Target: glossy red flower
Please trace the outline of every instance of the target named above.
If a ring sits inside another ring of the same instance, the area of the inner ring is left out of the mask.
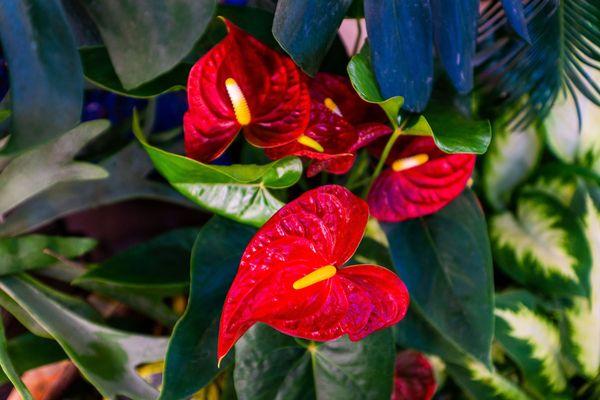
[[[431,400],[436,390],[436,383],[432,366],[427,358],[422,354],[416,351],[410,350],[405,350],[397,355],[395,367],[394,390],[391,400]]]
[[[302,74],[291,59],[271,49],[225,19],[228,35],[202,57],[192,68],[188,80],[188,97],[189,109],[184,118],[184,131],[186,152],[189,157],[205,162],[215,159],[225,151],[241,129],[249,142],[258,147],[269,148],[295,141],[305,130],[309,118],[310,96]]]
[[[278,159],[292,154],[312,160],[307,170],[307,175],[311,177],[324,170],[336,174],[345,174],[352,166],[357,150],[379,137],[390,133],[392,129],[380,122],[384,116],[378,107],[364,101],[357,95],[347,78],[327,73],[318,73],[309,83],[311,102],[309,123],[303,135],[296,141],[277,147],[266,149],[266,155],[273,159]]]
[[[386,163],[390,168],[382,172],[373,184],[367,199],[372,215],[381,221],[396,222],[419,217],[436,212],[457,197],[464,189],[472,173],[475,164],[476,156],[471,154],[447,154],[438,149],[431,137],[411,136],[401,136],[387,158]],[[375,144],[375,152],[380,154],[384,141]]]
[[[228,293],[221,315],[217,358],[222,359],[240,337],[255,323],[263,322],[286,334],[310,340],[323,341],[335,339],[347,334],[352,341],[360,340],[374,331],[395,324],[405,316],[409,301],[407,289],[399,277],[386,268],[374,265],[356,265],[344,267],[360,243],[368,218],[368,205],[342,186],[330,185],[308,191],[282,208],[261,228],[248,245],[242,257],[237,274]]]

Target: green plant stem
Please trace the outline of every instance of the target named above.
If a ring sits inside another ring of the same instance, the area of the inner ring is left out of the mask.
[[[391,151],[395,143],[402,133],[406,123],[405,119],[394,131],[388,140],[386,144],[373,174],[368,184],[362,194],[362,196],[365,200],[370,191],[373,184],[375,180],[380,174]]]

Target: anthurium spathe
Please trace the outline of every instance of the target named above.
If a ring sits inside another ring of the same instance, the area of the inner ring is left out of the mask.
[[[189,109],[184,118],[185,149],[188,156],[202,162],[210,161],[222,155],[241,129],[247,140],[255,146],[265,148],[279,146],[296,140],[305,130],[309,118],[310,96],[302,74],[290,58],[268,47],[224,18],[228,31],[227,36],[203,56],[192,68],[188,80],[188,97]]]
[[[338,174],[344,174],[351,168],[356,156],[355,152],[377,138],[391,133],[391,129],[381,122],[386,119],[378,107],[364,101],[355,92],[347,78],[327,73],[318,73],[315,77],[309,80],[309,88],[311,100],[309,123],[303,135],[297,140],[281,146],[266,149],[266,155],[273,159],[278,159],[290,155],[294,155],[306,158],[312,161],[307,169],[307,175],[311,177],[322,171]]]
[[[428,359],[422,353],[412,350],[406,350],[399,353],[396,358],[394,382],[394,387],[392,396],[392,400],[431,400],[436,390],[436,382],[432,366]]]
[[[471,176],[475,163],[476,157],[472,154],[447,154],[438,149],[431,137],[413,136],[401,136],[395,144],[386,160],[387,169],[380,174],[375,181],[367,198],[372,215],[381,221],[392,222],[397,222],[430,214],[436,212],[457,197],[465,188]],[[376,153],[380,153],[384,143],[378,142],[374,145]]]
[[[407,289],[399,277],[384,267],[373,265],[343,266],[353,254],[361,241],[368,218],[368,205],[342,186],[328,185],[308,191],[282,208],[260,229],[248,245],[242,257],[237,274],[227,295],[220,321],[218,359],[222,359],[241,336],[255,323],[262,322],[288,335],[318,341],[328,341],[347,334],[351,340],[357,341],[375,331],[395,324],[405,316],[409,301]]]

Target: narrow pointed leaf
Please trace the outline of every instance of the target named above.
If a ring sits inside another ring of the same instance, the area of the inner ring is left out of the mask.
[[[62,349],[56,341],[39,337],[29,333],[26,333],[11,339],[7,341],[7,349],[8,353],[17,373],[20,375],[29,370],[45,365],[66,359],[67,357]],[[8,378],[5,374],[0,377],[0,383],[4,383],[8,382]]]
[[[11,382],[23,400],[33,400],[33,397],[21,379],[15,368],[8,352],[7,340],[5,334],[4,323],[0,320],[0,366],[5,374]]]
[[[523,8],[524,4],[522,0],[502,0],[502,5],[503,5],[505,14],[508,21],[514,30],[520,37],[529,42],[530,39],[527,27],[527,23],[524,12]]]

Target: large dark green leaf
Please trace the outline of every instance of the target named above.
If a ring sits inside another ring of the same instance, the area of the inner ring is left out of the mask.
[[[164,383],[161,399],[182,399],[187,398],[201,388],[205,386],[223,369],[231,363],[232,357],[227,357],[222,363],[221,370],[217,369],[217,339],[220,313],[228,289],[236,273],[239,262],[246,245],[256,231],[251,228],[220,217],[213,217],[201,230],[194,246],[191,264],[191,283],[189,303],[184,315],[175,327],[168,349],[164,377]]]
[[[165,151],[149,144],[143,136],[137,120],[137,114],[134,114],[134,133],[146,150],[156,168],[169,182],[176,189],[182,194],[207,210],[243,223],[259,227],[283,205],[268,189],[279,189],[286,188],[297,182],[302,173],[302,162],[296,157],[287,157],[265,165],[240,165],[222,166],[201,163],[189,158]]]
[[[249,330],[236,345],[236,364],[234,372],[235,387],[240,400],[269,400],[273,399],[302,400],[316,399],[320,400],[339,399],[352,400],[389,399],[392,387],[395,352],[391,330],[387,329],[372,334],[359,342],[351,342],[348,338],[322,343],[309,342],[284,335],[265,325],[259,324]]]
[[[433,83],[433,45],[431,11],[428,1],[416,0],[364,0],[364,6],[367,29],[371,47],[371,54],[375,75],[384,98],[399,96],[404,97],[404,108],[410,111],[422,111],[428,102]]]
[[[342,20],[353,0],[308,0],[304,1],[288,0],[280,0],[277,5],[273,26],[273,34],[283,48],[302,69],[312,76],[318,71],[320,64],[332,43]]]
[[[82,317],[48,295],[42,284],[30,278],[5,277],[0,279],[0,289],[6,293],[33,317],[38,323],[44,327],[61,346],[65,352],[77,366],[82,373],[105,397],[114,398],[118,395],[124,395],[135,399],[150,400],[156,398],[157,392],[135,373],[135,367],[143,363],[160,360],[163,356],[166,345],[166,339],[127,333],[103,326]]]
[[[7,216],[5,221],[0,224],[0,236],[12,236],[32,231],[63,216],[90,208],[97,207],[135,198],[149,199],[163,201],[182,206],[193,207],[192,203],[166,185],[146,178],[153,170],[153,166],[142,148],[136,143],[132,143],[121,151],[101,162],[100,166],[110,174],[106,179],[91,181],[73,181],[60,183],[22,203]]]
[[[146,242],[132,247],[110,258],[77,279],[75,283],[79,284],[89,282],[106,283],[114,287],[136,292],[153,293],[164,295],[180,293],[188,287],[189,281],[189,262],[191,250],[199,230],[195,228],[188,228],[169,232]]]
[[[79,121],[83,96],[83,77],[81,64],[74,40],[59,1],[42,0],[5,0],[0,3],[0,38],[10,72],[12,115],[11,137],[5,152],[17,152],[49,140],[70,129]]]
[[[77,257],[82,255],[93,249],[96,245],[96,240],[85,238],[51,236],[37,235],[30,235],[13,238],[4,238],[0,239],[0,275],[4,275],[47,266],[56,263],[56,259],[45,252],[48,250],[63,257],[70,258]]]
[[[460,93],[469,92],[473,86],[473,59],[475,51],[477,23],[479,12],[479,0],[456,0],[452,1],[442,0],[430,0],[432,15],[434,39],[438,56],[452,82]]]
[[[106,130],[110,126],[107,120],[96,120],[81,124],[50,143],[30,150],[13,159],[0,174],[0,216],[9,211],[24,201],[60,182],[101,179],[108,176],[107,172],[99,166],[83,162],[77,162],[71,161],[83,147]]]
[[[387,235],[396,271],[406,284],[411,295],[411,316],[420,327],[413,328],[414,323],[410,323],[411,319],[398,323],[398,336],[402,344],[439,354],[456,362],[462,361],[457,355],[469,355],[484,365],[491,366],[490,350],[493,333],[493,282],[491,254],[484,215],[476,198],[470,191],[467,191],[439,212],[430,216],[395,224],[385,224],[383,228]],[[422,331],[420,335],[413,332],[418,329]]]
[[[0,320],[0,366],[5,374],[11,382],[23,400],[33,400],[33,397],[21,379],[12,361],[8,352],[8,347],[6,337],[5,335],[4,322]]]
[[[192,49],[194,45],[201,37],[212,18],[216,4],[215,0],[153,0],[149,1],[125,0],[110,2],[95,0],[81,0],[97,25],[116,71],[125,89],[133,89],[167,72],[177,65]]]
[[[39,337],[29,333],[8,340],[7,345],[8,354],[18,374],[20,375],[29,370],[48,364],[66,359],[67,357],[62,349],[56,341]],[[0,383],[6,383],[8,379],[5,375],[0,377]]]

